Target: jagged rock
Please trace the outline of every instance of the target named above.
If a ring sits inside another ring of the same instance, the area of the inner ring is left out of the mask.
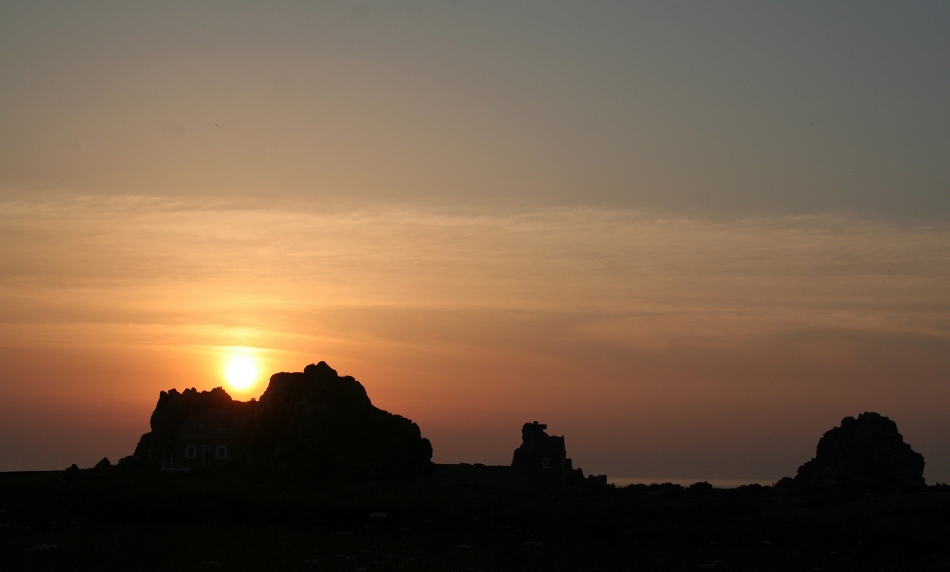
[[[564,436],[551,436],[546,433],[547,425],[535,421],[531,423],[525,423],[522,428],[522,444],[514,452],[511,467],[516,470],[527,473],[542,476],[546,476],[566,482],[583,482],[584,478],[583,473],[580,469],[574,469],[571,459],[566,456]]]
[[[522,428],[522,443],[514,452],[511,467],[517,469],[526,471],[549,470],[559,471],[572,468],[572,461],[566,457],[566,450],[563,436],[551,436],[546,433],[547,425],[536,422],[525,423]]]
[[[329,471],[340,474],[381,475],[402,475],[419,473],[429,468],[432,452],[431,444],[421,436],[420,428],[410,420],[374,407],[361,384],[350,376],[341,377],[325,362],[305,367],[303,372],[274,374],[267,389],[260,399],[254,419],[251,460],[253,466],[270,466]]]
[[[180,393],[174,389],[161,394],[150,421],[151,431],[141,438],[133,456],[154,465],[175,461],[189,467],[228,465],[259,468],[280,468],[309,470],[335,476],[389,476],[414,474],[427,470],[431,465],[432,448],[416,424],[405,418],[374,407],[361,384],[350,376],[341,377],[324,362],[306,367],[303,372],[274,374],[259,401],[235,401],[221,388],[199,392],[192,388]]]
[[[925,462],[923,456],[913,450],[903,439],[895,422],[877,413],[865,412],[856,418],[848,416],[842,420],[841,425],[825,433],[818,443],[816,457],[799,467],[796,477],[791,483],[783,480],[786,485],[798,490],[828,490],[832,489],[873,492],[890,492],[919,490],[925,486],[923,475]]]

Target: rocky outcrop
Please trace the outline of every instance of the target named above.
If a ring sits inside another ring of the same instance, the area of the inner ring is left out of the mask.
[[[415,474],[425,471],[430,465],[432,449],[428,440],[422,437],[419,427],[408,419],[374,407],[362,385],[351,376],[341,377],[324,361],[296,373],[279,373],[272,376],[268,388],[261,397],[254,418],[254,431],[251,442],[250,464],[259,467],[281,467],[320,471],[346,475],[389,476]]]
[[[525,423],[522,428],[522,443],[514,452],[511,467],[515,470],[547,479],[569,483],[584,482],[584,476],[582,469],[574,469],[572,460],[566,456],[565,440],[563,436],[556,436],[548,435],[546,431],[547,425],[535,421],[531,423]]]
[[[511,466],[516,469],[525,471],[548,470],[562,471],[572,469],[572,461],[566,457],[565,437],[548,435],[546,431],[547,425],[535,421],[531,423],[525,423],[522,428],[522,443],[514,452]]]
[[[786,486],[799,490],[842,490],[872,492],[891,492],[919,490],[925,486],[923,475],[925,462],[923,456],[912,449],[910,445],[904,442],[895,422],[877,413],[866,412],[856,417],[847,417],[842,420],[841,425],[825,433],[818,443],[816,457],[799,467],[796,477],[792,481],[784,480]]]
[[[180,393],[174,389],[161,394],[150,421],[150,432],[142,436],[133,457],[141,462],[156,465],[173,459],[189,466],[213,466],[228,465],[258,468],[279,468],[312,471],[326,475],[363,477],[411,475],[426,471],[431,465],[432,447],[414,422],[373,406],[363,386],[351,376],[342,377],[324,362],[306,367],[303,372],[274,374],[259,401],[242,402],[233,400],[222,388],[199,392],[192,388]]]

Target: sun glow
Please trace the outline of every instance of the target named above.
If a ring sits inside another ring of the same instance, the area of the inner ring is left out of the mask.
[[[224,371],[224,376],[231,388],[240,391],[246,390],[256,383],[259,377],[260,369],[257,360],[253,357],[249,355],[231,355],[227,359]]]

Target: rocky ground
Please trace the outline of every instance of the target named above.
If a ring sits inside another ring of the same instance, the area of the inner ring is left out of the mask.
[[[0,570],[382,570],[538,570],[617,571],[632,570],[950,570],[950,492],[936,487],[914,494],[870,495],[790,492],[755,486],[724,490],[668,485],[614,487],[546,485],[495,467],[444,465],[426,477],[392,482],[352,484],[321,482],[299,475],[215,471],[182,475],[115,469],[0,475]]]

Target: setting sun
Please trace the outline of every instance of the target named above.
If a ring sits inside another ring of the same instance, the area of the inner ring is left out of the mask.
[[[237,355],[229,358],[226,364],[224,375],[231,388],[238,390],[243,390],[247,389],[255,383],[259,375],[259,368],[256,360],[250,356],[244,355]]]

